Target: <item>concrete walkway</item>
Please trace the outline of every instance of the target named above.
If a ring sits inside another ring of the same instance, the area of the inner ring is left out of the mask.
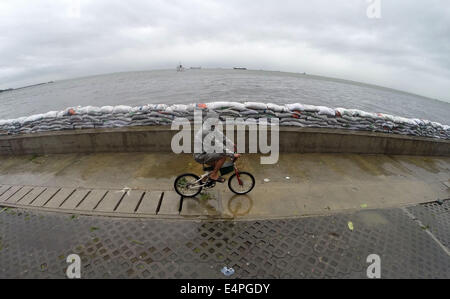
[[[243,170],[253,173],[256,178],[256,188],[247,196],[235,196],[225,184],[221,185],[195,199],[182,199],[173,192],[173,181],[177,175],[185,172],[202,173],[201,166],[195,163],[190,155],[130,153],[109,154],[80,154],[37,156],[0,157],[0,205],[15,207],[29,207],[73,213],[130,217],[201,217],[259,219],[335,213],[343,211],[375,208],[398,207],[450,198],[450,157],[425,157],[340,154],[282,154],[277,165],[261,165],[257,155],[245,155],[238,165]]]
[[[186,172],[202,173],[190,155],[118,153],[109,154],[0,157],[0,278],[64,278],[67,267],[66,257],[76,253],[81,257],[82,278],[223,278],[221,270],[225,265],[236,270],[230,278],[367,278],[367,257],[373,253],[381,257],[381,278],[450,278],[450,242],[449,238],[450,200],[434,202],[438,199],[449,198],[450,158],[368,155],[283,154],[277,165],[259,165],[259,156],[247,155],[237,165],[242,169],[253,173],[257,181],[256,188],[247,196],[234,196],[225,184],[191,199],[182,198],[173,191],[173,181],[178,174]]]
[[[19,209],[0,209],[0,278],[66,278],[67,256],[77,254],[81,260],[81,278],[245,278],[367,278],[368,256],[375,254],[380,257],[380,278],[450,278],[449,234],[450,200],[440,204],[418,205],[403,209],[378,209],[331,215],[299,218],[243,221],[188,221],[80,216]],[[227,277],[220,271],[224,266],[234,268],[234,274]]]

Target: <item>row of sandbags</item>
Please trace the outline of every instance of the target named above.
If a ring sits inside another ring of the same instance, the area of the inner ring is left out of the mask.
[[[25,134],[39,132],[67,130],[101,128],[113,128],[131,126],[170,125],[176,117],[181,117],[194,120],[194,110],[214,111],[221,119],[240,118],[246,121],[253,120],[257,121],[261,118],[278,118],[280,125],[287,126],[346,129],[390,133],[446,139],[450,139],[450,126],[419,119],[411,119],[380,113],[371,113],[359,110],[339,108],[333,109],[328,107],[308,105],[298,103],[282,105],[253,102],[240,103],[236,102],[214,102],[203,104],[178,104],[174,105],[156,104],[135,107],[123,106],[116,106],[92,107],[94,106],[68,108],[63,111],[52,111],[47,113],[7,120],[0,120],[0,135],[6,135]]]

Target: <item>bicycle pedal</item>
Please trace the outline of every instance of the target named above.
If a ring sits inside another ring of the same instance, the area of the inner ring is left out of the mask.
[[[204,186],[205,189],[209,189],[215,187],[216,183],[217,182],[212,181],[208,181]]]

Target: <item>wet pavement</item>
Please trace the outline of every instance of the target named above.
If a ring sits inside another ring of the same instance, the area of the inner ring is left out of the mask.
[[[390,208],[450,198],[450,157],[442,157],[338,154],[309,154],[283,153],[276,165],[260,165],[260,155],[244,155],[237,163],[240,170],[252,173],[256,180],[256,187],[246,196],[235,196],[228,188],[227,184],[219,184],[212,190],[218,194],[207,204],[199,205],[200,201],[190,201],[182,204],[175,200],[175,207],[193,208],[179,213],[184,216],[203,215],[230,218],[260,219],[314,215],[332,212],[344,212],[350,210],[359,210],[362,205],[371,208]],[[73,209],[80,213],[97,210],[128,213],[140,203],[157,202],[158,195],[151,196],[152,192],[166,195],[173,191],[173,182],[178,175],[184,173],[203,174],[201,166],[193,161],[192,155],[176,155],[168,153],[100,153],[96,154],[72,154],[60,155],[0,157],[0,186],[14,186],[22,189],[12,189],[5,195],[0,195],[0,202],[28,206],[30,202],[35,207]],[[130,198],[116,199],[127,189],[146,192],[143,198],[130,194]],[[163,195],[161,207],[173,214],[172,206],[167,206]],[[39,199],[32,202],[37,192]],[[49,189],[41,195],[42,188]],[[59,194],[49,194],[54,191]],[[119,200],[122,206],[117,206]]]
[[[81,278],[323,278],[367,278],[366,272],[369,265],[366,260],[371,253],[381,257],[381,278],[450,278],[450,257],[448,253],[450,221],[450,200],[439,203],[430,203],[401,208],[365,210],[312,217],[257,220],[184,220],[98,217],[10,208],[0,208],[0,278],[64,278],[67,267],[66,258],[71,254],[78,254],[81,258]],[[221,270],[224,266],[231,267],[236,271],[229,277],[225,277]]]

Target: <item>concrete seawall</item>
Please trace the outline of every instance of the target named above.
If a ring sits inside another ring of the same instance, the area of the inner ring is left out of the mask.
[[[113,152],[171,152],[171,139],[177,132],[166,126],[132,127],[112,129],[93,129],[51,132],[14,136],[0,136],[0,155],[51,154],[84,153]],[[450,156],[450,140],[444,140],[389,134],[346,130],[280,127],[280,152],[311,153],[352,153],[375,154],[406,155],[444,156]]]

